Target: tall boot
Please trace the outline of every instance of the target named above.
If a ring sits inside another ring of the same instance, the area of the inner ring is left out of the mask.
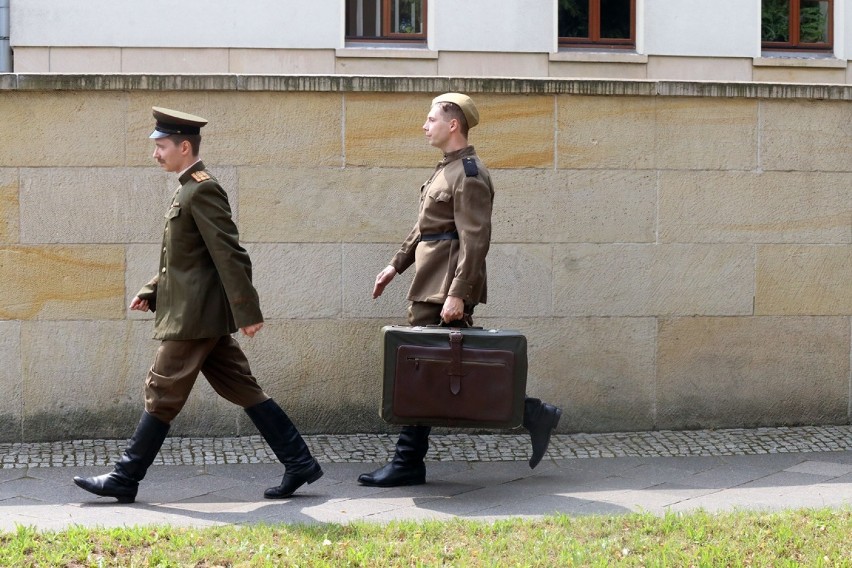
[[[558,425],[562,412],[560,408],[543,402],[539,399],[526,397],[525,402],[523,420],[523,426],[529,431],[532,445],[532,455],[529,461],[530,468],[535,468],[543,457],[548,447],[552,431]]]
[[[428,449],[428,438],[432,427],[424,426],[405,426],[400,433],[393,458],[388,464],[370,473],[361,474],[358,479],[361,484],[369,486],[388,487],[418,485],[425,483],[425,466],[424,459]]]
[[[287,415],[272,398],[244,410],[271,448],[274,454],[285,467],[285,473],[279,486],[267,489],[263,496],[270,499],[279,499],[289,497],[305,483],[311,484],[322,476],[323,472],[319,464],[312,456],[308,447],[297,429]]]
[[[133,503],[136,497],[139,483],[144,477],[148,469],[153,462],[165,439],[170,426],[144,411],[128,446],[112,472],[94,477],[85,478],[77,476],[73,479],[76,485],[96,495],[108,497],[115,497],[119,503]]]

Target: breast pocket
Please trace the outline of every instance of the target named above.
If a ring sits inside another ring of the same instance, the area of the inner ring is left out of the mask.
[[[431,193],[429,196],[435,201],[439,203],[446,203],[451,202],[452,196],[449,192],[439,191],[440,192]]]

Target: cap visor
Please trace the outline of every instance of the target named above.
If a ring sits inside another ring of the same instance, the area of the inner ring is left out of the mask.
[[[151,139],[155,139],[164,138],[170,136],[170,134],[156,130],[155,130],[150,134],[149,138]]]

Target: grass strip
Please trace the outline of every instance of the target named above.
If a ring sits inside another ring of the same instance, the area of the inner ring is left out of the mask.
[[[426,566],[493,567],[611,566],[676,567],[695,566],[852,567],[852,508],[771,512],[694,513],[657,515],[637,513],[615,516],[550,516],[539,519],[512,519],[489,522],[458,519],[447,521],[297,525],[262,525],[192,528],[156,527],[94,528],[73,527],[56,533],[20,526],[13,532],[0,532],[0,566],[102,567],[106,566],[193,567],[305,566],[316,567],[365,566],[409,567]]]

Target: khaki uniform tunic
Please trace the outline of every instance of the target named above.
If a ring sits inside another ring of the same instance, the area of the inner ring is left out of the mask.
[[[148,301],[155,313],[154,338],[162,340],[182,340],[220,337],[234,333],[237,329],[263,321],[258,295],[252,283],[252,268],[249,255],[239,243],[238,230],[232,218],[227,195],[216,179],[207,172],[202,162],[197,162],[180,177],[181,186],[176,192],[167,212],[161,252],[159,273],[136,295]]]
[[[494,191],[489,172],[476,155],[472,146],[447,154],[437,167],[430,179],[421,187],[418,221],[390,263],[400,274],[413,264],[415,273],[407,298],[413,302],[443,303],[448,295],[461,298],[469,306],[487,301],[486,259],[491,237],[491,220]],[[447,233],[457,231],[460,238],[449,240],[421,240],[421,236]],[[464,160],[470,162],[465,167]]]

